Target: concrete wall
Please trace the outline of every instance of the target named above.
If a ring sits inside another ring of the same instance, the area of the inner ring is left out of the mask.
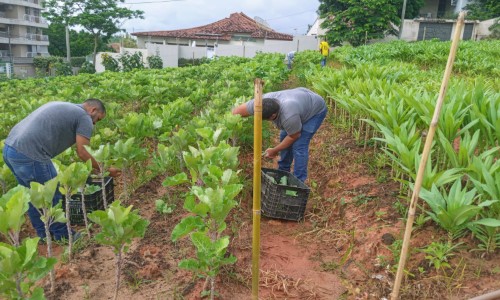
[[[161,57],[163,62],[163,67],[177,67],[178,65],[179,51],[178,46],[169,47],[165,47],[162,45],[160,45],[148,43],[145,47],[149,56],[157,55]]]
[[[500,22],[499,20],[491,19],[490,20],[486,20],[481,22],[475,26],[475,30],[473,32],[473,39],[479,40],[490,35],[491,33],[492,32],[488,29],[494,24]]]
[[[318,50],[319,41],[316,36],[296,36],[293,41],[287,41],[267,40],[263,43],[258,43],[235,41],[234,44],[220,44],[214,50],[216,56],[237,56],[251,58],[255,56],[258,52],[271,53],[280,53],[285,54],[291,51]],[[210,54],[211,48],[173,45],[168,45],[152,43],[145,43],[145,49],[122,49],[122,53],[126,52],[133,53],[136,51],[142,51],[144,60],[149,56],[158,54],[162,58],[164,67],[178,67],[178,58],[195,59],[206,57]],[[104,68],[102,65],[101,53],[98,53],[96,61],[96,72],[103,72]],[[116,53],[107,53],[116,59],[122,54]]]

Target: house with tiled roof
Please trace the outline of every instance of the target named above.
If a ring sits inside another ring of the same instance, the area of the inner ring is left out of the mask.
[[[138,46],[143,48],[146,43],[169,45],[179,45],[209,47],[221,45],[263,45],[266,40],[287,41],[292,41],[294,36],[277,32],[262,23],[255,20],[241,12],[239,13],[233,13],[228,17],[206,25],[185,29],[162,31],[139,32],[131,33],[138,38]]]

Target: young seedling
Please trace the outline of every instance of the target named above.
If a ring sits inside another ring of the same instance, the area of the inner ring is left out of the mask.
[[[102,196],[104,207],[105,210],[108,207],[107,202],[105,182],[105,178],[108,173],[107,170],[109,166],[110,166],[112,162],[111,158],[111,147],[109,143],[105,145],[101,145],[97,150],[92,150],[89,146],[85,146],[86,149],[94,158],[97,161],[99,169],[99,173],[98,175],[101,180]]]
[[[28,191],[24,186],[17,186],[9,191],[0,198],[0,232],[17,248],[20,244],[19,235],[21,228],[25,221],[25,214],[28,209],[28,205],[30,198]]]
[[[233,256],[225,257],[230,237],[221,235],[226,227],[225,219],[231,210],[238,204],[234,199],[242,189],[242,185],[238,183],[238,172],[231,170],[237,166],[237,148],[231,147],[222,141],[217,147],[208,147],[204,149],[196,149],[190,146],[190,153],[184,152],[184,160],[191,176],[189,181],[187,174],[183,172],[168,178],[162,183],[166,187],[191,182],[191,191],[185,200],[184,206],[192,215],[183,219],[172,231],[172,240],[175,241],[188,235],[196,248],[196,258],[183,260],[179,263],[179,267],[192,271],[199,276],[206,278],[206,284],[210,281],[210,296],[212,300],[215,295],[215,279],[221,267],[226,264],[233,264],[237,259]],[[196,132],[203,137],[205,143],[218,143],[219,130],[212,132],[200,130]]]
[[[50,270],[51,272],[56,262],[56,258],[46,258],[38,256],[37,249],[39,238],[27,238],[17,247],[0,242],[0,298],[7,299],[45,299],[43,288],[35,286],[35,283],[46,275]]]
[[[115,254],[116,262],[116,280],[114,298],[116,300],[120,283],[120,278],[122,258],[122,253],[128,251],[128,248],[133,238],[138,237],[143,237],[149,222],[139,216],[137,210],[131,212],[132,206],[126,208],[120,205],[120,201],[114,201],[106,211],[95,211],[89,214],[89,219],[101,227],[102,231],[95,236],[96,241],[101,244],[111,246]]]
[[[44,224],[46,236],[47,250],[47,256],[50,260],[52,256],[52,238],[49,229],[52,224],[56,222],[66,222],[61,202],[59,202],[56,206],[52,206],[52,201],[58,185],[58,178],[56,177],[46,182],[44,185],[36,182],[31,182],[30,187],[31,204],[40,212],[41,220]],[[54,270],[50,271],[51,292],[53,292],[55,287],[55,279]]]
[[[101,187],[96,185],[90,185],[85,183],[85,186],[80,187],[81,197],[82,210],[84,218],[84,222],[89,240],[91,239],[91,235],[90,233],[87,212],[85,202],[85,195],[91,195],[100,190],[101,190]]]
[[[138,161],[142,160],[146,158],[145,149],[140,148],[140,146],[135,143],[135,138],[131,137],[126,141],[118,140],[115,144],[113,148],[113,152],[116,159],[115,163],[116,163],[118,167],[122,168],[123,172],[123,187],[125,198],[125,202],[128,202],[129,196],[127,185],[128,178],[131,178],[130,170],[132,163]]]
[[[60,182],[60,189],[61,193],[65,195],[66,212],[68,236],[69,245],[68,246],[68,258],[70,261],[72,256],[73,236],[71,226],[70,213],[70,209],[71,195],[80,188],[85,185],[87,179],[92,169],[90,160],[88,160],[87,163],[83,163],[79,162],[73,163],[59,173],[58,178]]]

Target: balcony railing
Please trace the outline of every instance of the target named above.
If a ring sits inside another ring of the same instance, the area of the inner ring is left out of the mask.
[[[26,39],[36,41],[48,41],[48,35],[36,34],[29,33],[25,35]]]
[[[6,13],[2,11],[0,11],[0,18],[5,18],[6,17]]]
[[[0,50],[0,57],[10,57],[9,51],[7,50]]]
[[[25,57],[29,58],[33,58],[39,56],[49,56],[49,53],[47,52],[26,52],[26,56]]]
[[[47,24],[47,22],[43,17],[37,16],[26,14],[24,16],[24,20],[27,21],[37,23]]]

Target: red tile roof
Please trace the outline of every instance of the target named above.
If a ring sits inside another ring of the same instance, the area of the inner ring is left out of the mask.
[[[279,40],[294,40],[292,35],[277,32],[257,22],[243,13],[232,13],[229,18],[225,18],[221,20],[202,26],[185,29],[166,31],[136,32],[131,35],[138,36],[169,37],[174,38],[196,39],[231,40],[232,35],[237,34],[250,34],[252,38]]]

